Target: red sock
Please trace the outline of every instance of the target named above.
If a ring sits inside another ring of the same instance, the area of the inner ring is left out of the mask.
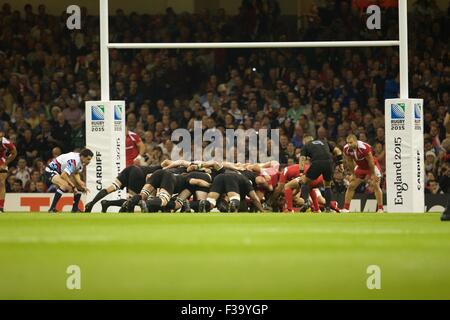
[[[384,208],[382,204],[378,204],[377,207],[377,209],[380,209],[384,210]]]
[[[284,190],[285,197],[286,207],[289,211],[291,211],[293,206],[293,202],[292,189],[288,188]]]
[[[310,190],[309,194],[311,198],[312,202],[313,211],[317,211],[319,210],[319,206],[316,192],[314,190]]]
[[[348,203],[344,203],[344,209],[345,209],[349,210],[350,204]]]
[[[0,208],[3,209],[4,208],[4,204],[5,200],[4,199],[0,199]]]

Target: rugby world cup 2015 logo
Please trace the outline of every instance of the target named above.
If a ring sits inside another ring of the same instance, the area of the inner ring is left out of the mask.
[[[422,130],[422,107],[421,103],[415,103],[414,106],[414,118],[415,130]]]
[[[405,103],[393,103],[395,104],[391,104],[391,130],[405,130],[405,111],[406,107]]]
[[[115,131],[122,131],[122,116],[123,106],[121,105],[114,105],[114,125]]]
[[[91,107],[91,118],[92,132],[104,132],[105,128],[105,122],[104,124],[105,118],[105,109],[104,105],[94,105],[92,106]]]

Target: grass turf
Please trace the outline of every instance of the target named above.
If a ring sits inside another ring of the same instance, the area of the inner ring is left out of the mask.
[[[439,222],[439,214],[218,214],[61,214],[52,216],[47,214],[0,214],[0,299],[437,299],[450,299],[450,223]],[[66,285],[68,265],[78,265],[81,269],[81,290],[67,290]],[[365,284],[369,275],[365,272],[369,265],[378,265],[381,269],[381,290],[369,290]]]

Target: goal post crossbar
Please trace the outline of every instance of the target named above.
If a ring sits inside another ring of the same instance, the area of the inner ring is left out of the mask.
[[[408,44],[407,21],[407,0],[399,0],[399,40],[373,41],[345,41],[281,42],[222,42],[200,43],[109,43],[109,7],[108,0],[100,0],[100,42],[101,86],[101,99],[104,101],[110,101],[109,49],[187,49],[242,48],[301,48],[324,47],[378,47],[399,46],[400,76],[400,98],[404,99],[408,99]]]
[[[200,43],[108,43],[108,49],[210,49],[233,48],[307,48],[330,47],[376,47],[399,46],[401,41],[395,40],[388,40],[386,41],[332,41],[292,42],[222,42]]]

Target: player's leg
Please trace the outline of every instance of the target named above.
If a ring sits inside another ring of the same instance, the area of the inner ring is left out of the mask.
[[[7,171],[6,167],[2,166],[1,168],[0,166],[0,213],[4,211],[5,196],[6,192],[6,187]]]
[[[147,201],[147,205],[150,211],[156,211],[167,206],[173,194],[175,189],[176,179],[175,175],[166,170],[164,170],[161,176],[161,182],[159,186],[159,191],[155,197],[148,199],[150,196],[150,194],[146,194],[142,195],[144,201]]]
[[[349,212],[350,207],[350,203],[353,198],[356,189],[360,184],[362,181],[360,174],[358,173],[356,168],[349,185],[346,190],[344,204],[343,209],[341,209],[341,212]]]
[[[322,161],[312,161],[311,165],[306,173],[306,174],[301,177],[301,197],[304,199],[305,203],[299,211],[304,212],[310,208],[309,193],[310,195],[310,186],[311,182],[315,180],[322,174],[323,170],[323,165]]]
[[[310,189],[309,196],[311,201],[311,205],[313,212],[320,212],[320,208],[319,199],[316,191],[317,189],[311,184],[309,185]],[[321,198],[323,198],[322,196]]]
[[[325,212],[330,212],[330,210],[332,198],[331,182],[333,177],[334,170],[333,165],[331,161],[327,162],[324,161],[322,164],[322,168],[323,182],[325,189],[324,193],[325,201]]]
[[[375,195],[377,202],[377,211],[378,213],[382,213],[384,212],[383,201],[383,195],[382,190],[380,185],[381,181],[380,182],[381,175],[379,167],[375,167],[376,172],[376,176],[371,178],[371,182]]]
[[[100,190],[96,195],[92,201],[86,204],[85,208],[85,212],[91,212],[95,204],[109,194],[118,190],[122,189],[122,183],[118,180],[120,179],[116,179],[111,185],[106,188]],[[103,204],[102,206],[102,213],[103,211]]]
[[[171,198],[172,194],[173,191],[165,189],[166,188],[160,188],[160,189],[156,196],[151,198],[147,201],[147,206],[149,210],[149,212],[156,212],[160,209],[166,207],[169,202]]]
[[[75,191],[74,194],[73,206],[71,212],[73,213],[82,211],[79,208],[79,202],[81,198],[83,192],[79,191],[81,188],[78,184],[73,176],[69,176],[69,178],[71,181],[74,186],[75,184],[76,191],[74,190]]]
[[[227,177],[227,174],[220,174],[214,179],[210,189],[210,191],[207,196],[206,200],[200,200],[199,202],[199,206],[198,211],[201,212],[208,212],[215,207],[220,196],[222,194],[225,192],[225,181]]]
[[[139,204],[140,200],[146,202],[156,190],[158,188],[162,185],[164,176],[166,171],[161,169],[156,171],[148,177],[145,184],[141,189],[140,193],[135,195],[125,202],[123,206],[124,207],[122,211],[130,212],[134,212],[134,207]]]
[[[324,185],[325,189],[324,193],[325,201],[325,210],[326,212],[330,212],[331,203],[332,199],[331,180],[331,179],[329,180],[324,180]]]
[[[188,189],[184,189],[175,197],[172,198],[166,206],[166,209],[170,211],[177,211],[178,209],[182,209],[185,205],[186,199],[188,199],[191,195],[191,191]]]
[[[285,207],[283,211],[291,212],[293,209],[293,194],[294,190],[296,190],[300,189],[300,178],[295,178],[287,183],[284,187],[285,205]]]
[[[301,190],[300,195],[304,200],[304,203],[301,209],[299,210],[302,212],[304,212],[310,208],[309,194],[310,188],[309,189],[309,184],[312,180],[305,175],[301,177],[300,182],[299,182],[301,186],[300,189]],[[308,172],[312,169],[310,168]]]
[[[46,174],[50,174],[51,176],[49,179],[50,183],[56,185],[57,189],[54,196],[50,207],[49,212],[57,212],[56,209],[57,204],[59,201],[62,195],[66,192],[72,192],[73,190],[71,186],[58,174],[53,173],[53,174],[46,172]]]
[[[238,212],[241,204],[241,197],[239,193],[240,192],[230,191],[232,192],[227,192],[227,195],[229,199],[229,212]]]

